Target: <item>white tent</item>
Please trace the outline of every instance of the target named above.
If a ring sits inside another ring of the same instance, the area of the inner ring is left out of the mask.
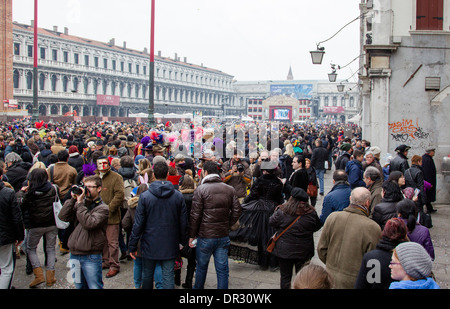
[[[362,115],[358,114],[356,115],[346,121],[350,122],[357,122],[361,121],[361,116]]]

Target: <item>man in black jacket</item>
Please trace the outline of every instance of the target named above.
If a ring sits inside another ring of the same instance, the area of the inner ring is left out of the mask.
[[[311,160],[311,166],[315,168],[316,170],[317,175],[319,179],[319,194],[323,196],[324,194],[324,181],[325,165],[325,161],[328,161],[328,153],[327,149],[322,146],[322,142],[319,138],[315,142],[315,147],[312,153]]]
[[[5,163],[7,164],[8,170],[6,174],[8,181],[14,189],[16,193],[22,188],[23,184],[26,179],[28,172],[32,165],[32,164],[28,162],[24,162],[20,156],[16,152],[12,152],[7,154],[5,158]]]
[[[411,147],[403,144],[399,146],[394,150],[397,152],[397,156],[391,161],[390,168],[390,174],[394,171],[401,171],[405,176],[405,171],[410,168],[408,161],[408,152]]]
[[[16,245],[20,245],[24,238],[24,227],[21,210],[18,205],[15,193],[12,189],[5,187],[4,183],[0,180],[0,272],[0,289],[10,289],[15,266],[15,256],[14,252]]]

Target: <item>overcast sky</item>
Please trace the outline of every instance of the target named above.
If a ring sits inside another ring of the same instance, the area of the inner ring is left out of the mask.
[[[188,62],[220,70],[235,77],[239,81],[270,80],[286,80],[290,66],[295,80],[326,80],[332,62],[343,67],[359,55],[359,20],[355,21],[340,32],[331,40],[322,44],[326,52],[322,65],[312,65],[309,51],[316,49],[316,44],[329,38],[345,25],[359,16],[359,0],[160,0],[156,0],[155,21],[155,55],[161,50],[162,56],[173,58],[176,52],[182,61],[186,56]],[[69,34],[104,42],[114,38],[117,45],[121,46],[125,40],[128,48],[142,50],[146,47],[150,50],[150,32],[151,0],[38,0],[38,27],[53,29],[54,24],[62,32],[65,26],[69,28]],[[22,23],[29,24],[34,17],[34,0],[13,0],[13,20]],[[338,79],[348,79],[359,67],[359,61],[354,61],[351,65],[338,71]]]

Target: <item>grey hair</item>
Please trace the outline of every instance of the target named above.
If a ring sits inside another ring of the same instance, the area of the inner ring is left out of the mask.
[[[353,204],[360,205],[364,205],[368,200],[369,202],[371,198],[371,194],[370,192],[367,188],[361,187],[357,187],[351,191],[350,202]]]
[[[381,177],[380,173],[378,169],[372,166],[368,166],[365,171],[364,173],[364,177],[366,177],[372,180],[373,181],[377,180],[377,179],[381,178]]]
[[[5,158],[5,163],[10,163],[21,162],[23,161],[21,157],[16,153],[14,152],[10,152]]]

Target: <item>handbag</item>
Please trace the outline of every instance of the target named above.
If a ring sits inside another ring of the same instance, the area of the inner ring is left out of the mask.
[[[273,251],[277,240],[290,228],[291,228],[294,223],[298,221],[298,219],[302,216],[298,216],[289,226],[278,235],[276,233],[270,238],[268,242],[266,251],[270,253]]]
[[[311,181],[308,185],[307,190],[307,195],[311,197],[317,197],[318,191],[318,189],[316,185],[312,184],[312,183]]]
[[[55,187],[56,193],[55,201],[53,203],[53,209],[55,221],[56,225],[58,229],[65,229],[70,226],[70,222],[66,222],[61,220],[58,216],[62,208],[62,204],[59,197],[58,191],[55,185],[52,185]]]

